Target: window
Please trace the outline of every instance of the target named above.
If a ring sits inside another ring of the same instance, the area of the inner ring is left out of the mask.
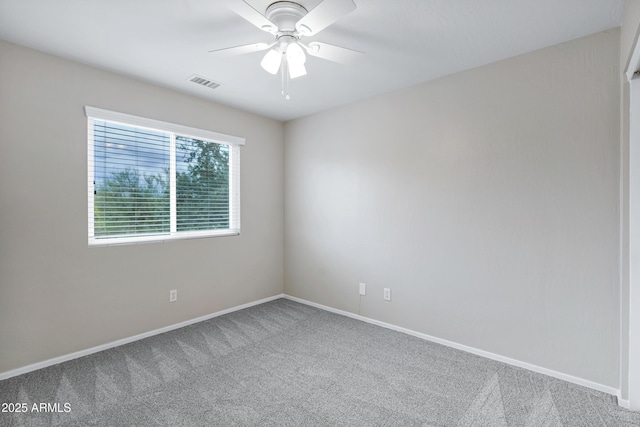
[[[89,245],[109,245],[240,234],[240,147],[245,139],[227,135],[99,109],[86,106],[85,110],[88,120],[88,223]]]

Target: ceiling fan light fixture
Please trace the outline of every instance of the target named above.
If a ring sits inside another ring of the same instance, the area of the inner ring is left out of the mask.
[[[263,51],[267,51],[259,64],[264,70],[273,75],[280,74],[282,82],[282,95],[289,100],[289,81],[307,74],[305,63],[307,54],[322,59],[340,62],[345,58],[358,52],[324,43],[312,42],[308,45],[302,42],[303,37],[315,35],[341,18],[356,9],[355,0],[314,0],[315,6],[310,12],[296,0],[271,0],[264,13],[250,4],[258,0],[229,0],[230,8],[247,21],[256,27],[275,36],[275,40],[271,44],[257,43],[210,51],[219,56],[228,56]]]
[[[306,61],[306,57],[302,48],[299,44],[294,42],[289,44],[286,50],[287,60],[290,62],[296,62],[303,63]]]
[[[287,46],[286,56],[289,73],[290,78],[293,79],[307,74],[304,64],[306,61],[306,56],[301,46],[297,43],[292,43]]]
[[[288,63],[289,77],[292,79],[303,76],[307,74],[306,69],[303,63]]]
[[[275,49],[271,49],[267,53],[262,60],[260,65],[261,65],[263,69],[273,75],[277,74],[281,64],[282,60],[282,53]]]

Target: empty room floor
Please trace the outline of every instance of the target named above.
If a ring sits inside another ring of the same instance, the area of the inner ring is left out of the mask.
[[[356,320],[284,299],[279,299],[183,328],[12,378],[0,382],[0,402],[27,403],[27,413],[0,413],[0,426],[86,426],[90,425],[243,426],[313,426],[334,425],[357,426],[640,426],[640,414],[621,409],[613,396]],[[57,404],[53,412],[32,410],[41,403]]]

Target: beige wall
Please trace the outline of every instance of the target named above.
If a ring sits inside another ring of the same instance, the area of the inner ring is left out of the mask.
[[[283,123],[210,103],[206,101],[0,41],[0,373],[34,363],[281,293],[283,287]],[[85,105],[246,137],[241,157],[242,234],[238,237],[213,238],[128,246],[87,248],[86,121],[83,110]],[[170,304],[167,297],[170,289],[178,289],[178,302]]]
[[[614,29],[285,124],[285,293],[615,388],[619,386],[619,256],[620,194],[619,53],[620,31]],[[368,284],[367,296],[358,296],[358,281]],[[382,301],[383,287],[392,289],[392,302]]]

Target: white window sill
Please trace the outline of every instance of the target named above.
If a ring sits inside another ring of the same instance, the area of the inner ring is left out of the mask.
[[[241,233],[237,230],[221,230],[217,231],[213,230],[205,230],[207,231],[181,232],[172,234],[150,235],[146,236],[126,237],[94,238],[89,238],[88,247],[114,246],[153,243],[168,242],[178,240],[207,238],[214,237],[237,236]]]

